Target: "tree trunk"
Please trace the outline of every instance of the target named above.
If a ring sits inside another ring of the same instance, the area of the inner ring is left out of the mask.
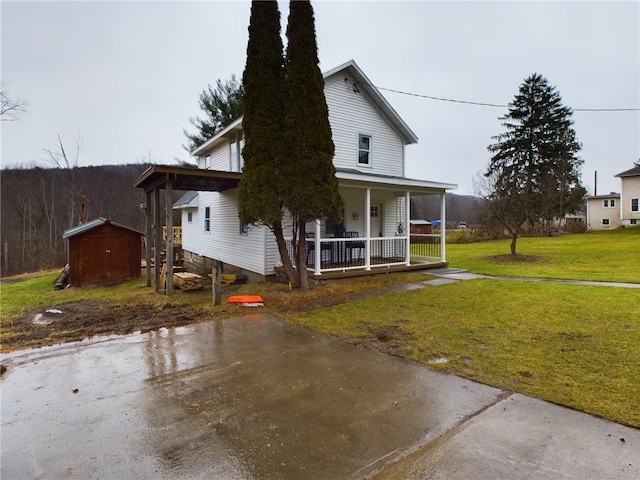
[[[518,236],[518,234],[517,233],[513,233],[512,236],[512,240],[510,245],[511,251],[511,255],[515,256],[517,254],[516,251],[516,244]]]
[[[286,275],[292,287],[298,287],[300,281],[298,273],[292,264],[287,249],[282,228],[282,224],[279,222],[273,226],[273,231]]]

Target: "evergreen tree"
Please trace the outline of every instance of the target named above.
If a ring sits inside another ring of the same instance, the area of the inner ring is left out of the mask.
[[[197,117],[188,119],[192,125],[197,128],[197,133],[192,134],[183,129],[184,134],[188,140],[188,144],[183,146],[189,153],[201,145],[243,114],[243,103],[244,89],[242,83],[238,82],[234,74],[229,81],[224,82],[218,78],[215,89],[210,85],[199,95],[199,108],[207,115],[204,119]]]
[[[343,201],[339,191],[333,163],[334,147],[328,116],[328,110],[324,93],[324,80],[319,67],[313,9],[309,1],[291,1],[287,28],[286,83],[285,122],[284,137],[287,148],[283,171],[286,181],[286,187],[283,191],[283,200],[294,221],[294,253],[300,276],[301,289],[308,289],[306,262],[305,223],[319,218],[340,219]]]
[[[572,110],[562,105],[562,99],[554,87],[541,75],[533,74],[524,81],[509,108],[509,113],[500,118],[507,131],[492,138],[498,142],[487,147],[492,156],[485,175],[490,185],[489,199],[493,218],[504,226],[511,234],[511,253],[515,256],[517,239],[525,226],[560,218],[578,209],[586,192],[580,182],[580,168],[584,161],[576,155],[581,148],[572,126]]]
[[[243,124],[245,143],[243,150],[244,167],[238,195],[239,215],[241,223],[263,223],[274,233],[285,270],[292,284],[298,284],[298,276],[288,255],[282,227],[282,223],[284,214],[282,196],[285,186],[282,170],[283,155],[284,101],[285,76],[282,40],[280,34],[280,15],[276,1],[252,1],[246,64],[243,76],[243,82],[245,91]]]

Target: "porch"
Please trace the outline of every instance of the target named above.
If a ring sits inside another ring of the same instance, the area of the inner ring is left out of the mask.
[[[440,234],[420,234],[398,235],[391,237],[360,238],[357,232],[345,232],[345,236],[322,238],[318,241],[312,236],[306,239],[306,262],[308,271],[316,278],[340,278],[397,271],[417,270],[440,267],[448,265],[442,254],[442,238]],[[295,262],[291,240],[287,240],[287,246],[290,258]]]

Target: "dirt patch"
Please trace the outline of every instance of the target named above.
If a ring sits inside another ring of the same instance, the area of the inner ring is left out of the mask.
[[[354,340],[351,338],[348,339],[357,346],[377,350],[390,355],[407,358],[409,353],[407,342],[414,337],[413,333],[403,330],[401,326],[402,320],[398,324],[388,325],[375,325],[363,323],[358,327],[366,332],[364,336]]]
[[[515,255],[506,254],[502,255],[488,256],[484,258],[488,260],[497,263],[509,263],[513,262],[528,263],[535,263],[540,261],[541,259],[540,257],[532,255],[523,255],[519,254]]]
[[[189,305],[168,303],[161,306],[142,304],[111,305],[92,301],[80,301],[55,306],[55,308],[42,308],[31,311],[24,315],[5,322],[1,336],[2,340],[0,351],[4,352],[65,342],[77,341],[96,336],[131,333],[135,331],[148,331],[163,327],[174,327],[212,319],[216,316],[210,311],[196,309]]]

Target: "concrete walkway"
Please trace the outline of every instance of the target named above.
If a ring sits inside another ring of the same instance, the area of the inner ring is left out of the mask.
[[[437,268],[439,269],[425,270],[424,273],[434,275],[438,277],[454,281],[459,280],[469,280],[482,278],[500,280],[525,281],[544,283],[555,283],[575,285],[596,286],[630,288],[640,288],[640,283],[608,282],[559,279],[538,278],[532,277],[504,276],[493,276],[469,273],[468,270],[451,268]],[[435,280],[434,285],[441,284]]]
[[[262,313],[242,317],[2,356],[2,364],[9,368],[1,379],[1,479],[320,479],[380,479],[471,478],[640,479],[640,431],[535,399],[430,370],[399,358],[364,349]]]

